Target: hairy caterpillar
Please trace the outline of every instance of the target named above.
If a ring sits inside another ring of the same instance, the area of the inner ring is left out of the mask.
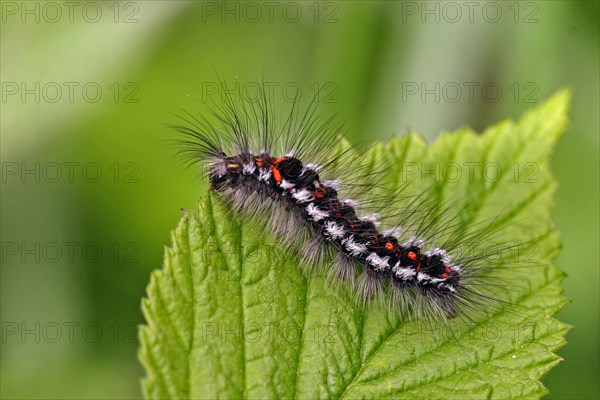
[[[495,278],[490,284],[483,272],[497,265],[485,254],[464,254],[460,246],[467,240],[483,240],[493,234],[493,229],[481,229],[470,237],[452,235],[460,224],[459,213],[449,205],[431,204],[425,196],[402,197],[402,191],[381,196],[378,183],[386,172],[385,166],[376,168],[349,152],[332,155],[332,150],[339,141],[339,126],[331,119],[321,119],[316,114],[316,102],[311,103],[304,112],[299,112],[296,102],[283,122],[279,123],[262,91],[260,100],[236,102],[231,96],[226,96],[223,106],[214,106],[211,110],[215,123],[203,116],[187,115],[185,124],[173,127],[186,136],[180,143],[180,154],[190,162],[202,164],[211,187],[233,210],[258,222],[268,220],[284,252],[296,246],[303,263],[310,268],[325,267],[329,277],[355,281],[357,297],[362,300],[388,297],[392,303],[407,313],[446,321],[457,316],[470,320],[470,314],[498,301],[485,292],[485,288],[500,285]]]

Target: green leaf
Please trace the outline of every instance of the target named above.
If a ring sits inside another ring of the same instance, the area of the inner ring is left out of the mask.
[[[568,326],[551,317],[566,303],[561,290],[562,273],[552,264],[561,245],[549,217],[556,185],[549,170],[549,154],[568,121],[566,115],[570,94],[564,89],[544,104],[524,115],[518,122],[504,121],[479,134],[466,129],[444,134],[429,147],[416,133],[396,138],[372,148],[366,159],[393,163],[386,171],[388,182],[417,194],[428,187],[429,195],[443,203],[449,199],[462,206],[462,227],[464,236],[480,222],[500,214],[504,239],[522,242],[534,239],[537,266],[512,273],[520,281],[508,290],[498,291],[497,297],[514,304],[480,317],[467,329],[457,328],[458,342],[446,328],[391,317],[386,308],[376,305],[360,308],[345,285],[335,291],[321,275],[306,277],[299,268],[296,254],[281,253],[276,238],[260,224],[239,221],[212,193],[200,200],[198,214],[186,212],[172,236],[173,245],[165,250],[164,268],[153,272],[142,307],[148,324],[140,328],[140,358],[148,374],[143,383],[146,398],[484,398],[540,397],[547,392],[539,379],[561,359],[553,352],[564,344]]]

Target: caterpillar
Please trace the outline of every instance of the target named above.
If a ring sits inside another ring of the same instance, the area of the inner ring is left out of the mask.
[[[357,298],[364,302],[374,298],[389,298],[392,304],[403,312],[426,318],[448,320],[458,316],[466,320],[473,313],[498,302],[484,288],[501,285],[496,278],[487,284],[485,271],[498,265],[485,254],[466,254],[459,248],[466,239],[483,240],[493,234],[492,230],[482,228],[470,237],[452,237],[453,230],[457,230],[460,211],[453,212],[453,205],[433,205],[423,196],[402,196],[402,188],[388,195],[379,185],[388,167],[367,163],[348,151],[333,154],[332,150],[341,139],[339,135],[342,125],[336,123],[334,118],[323,119],[317,115],[315,100],[301,113],[297,102],[293,102],[291,109],[282,122],[276,118],[263,89],[257,101],[238,100],[225,95],[223,104],[209,107],[209,115],[185,113],[184,124],[171,126],[184,136],[178,143],[180,156],[190,164],[200,164],[212,190],[236,213],[262,224],[267,219],[282,251],[298,248],[298,254],[308,270],[324,268],[331,280],[351,281]],[[440,243],[435,242],[442,237],[446,238]]]

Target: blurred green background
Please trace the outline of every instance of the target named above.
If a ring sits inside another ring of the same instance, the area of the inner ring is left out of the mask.
[[[599,3],[594,1],[400,2],[193,2],[189,1],[73,2],[2,2],[1,38],[2,265],[1,270],[1,398],[139,398],[142,370],[136,358],[136,326],[141,323],[140,302],[151,270],[161,266],[163,247],[169,244],[169,232],[177,225],[181,207],[192,208],[206,187],[197,180],[197,172],[183,169],[164,142],[174,136],[163,124],[176,122],[171,114],[202,109],[202,102],[220,101],[217,74],[229,82],[241,81],[240,91],[250,96],[254,87],[243,83],[264,79],[272,88],[272,102],[287,107],[297,88],[308,99],[320,88],[320,113],[339,112],[351,141],[383,139],[412,127],[432,141],[443,130],[469,125],[478,130],[503,118],[515,118],[565,85],[573,87],[572,124],[556,149],[553,165],[559,183],[554,219],[563,236],[564,249],[557,264],[569,274],[563,286],[572,302],[558,316],[574,326],[560,355],[566,359],[544,379],[552,398],[599,398],[599,342]]]

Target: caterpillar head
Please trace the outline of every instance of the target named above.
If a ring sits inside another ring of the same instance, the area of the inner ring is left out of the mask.
[[[228,183],[238,183],[244,176],[253,175],[257,169],[256,165],[253,159],[250,155],[240,154],[241,155],[230,157],[225,156],[216,159],[209,167],[209,175],[211,187],[218,192]]]

